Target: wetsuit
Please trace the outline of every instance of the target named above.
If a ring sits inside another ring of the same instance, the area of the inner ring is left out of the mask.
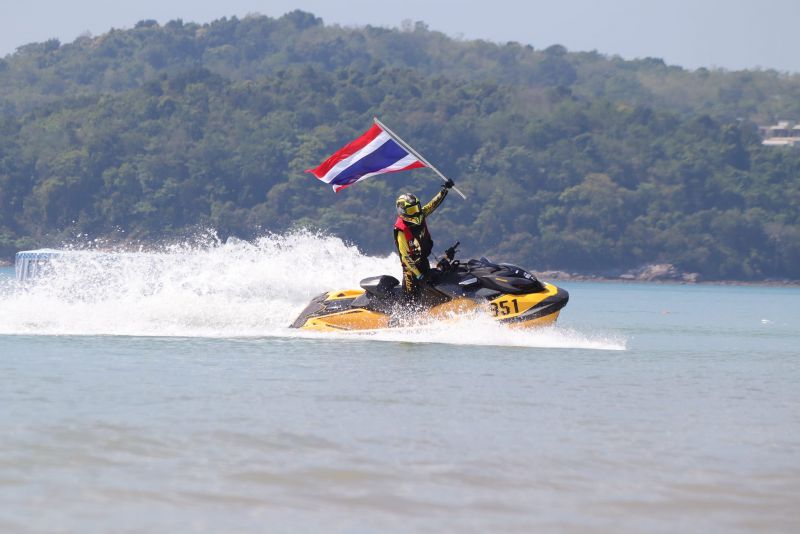
[[[431,201],[422,207],[423,221],[421,225],[413,225],[398,217],[394,226],[395,243],[401,260],[403,275],[403,286],[406,297],[412,299],[418,296],[420,288],[419,274],[427,275],[430,270],[430,265],[428,259],[433,247],[433,241],[428,230],[425,220],[442,202],[447,195],[449,189],[442,189]]]

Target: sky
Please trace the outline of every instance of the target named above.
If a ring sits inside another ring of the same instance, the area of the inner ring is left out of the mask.
[[[100,35],[112,28],[132,28],[138,20],[155,19],[161,24],[179,18],[186,22],[205,23],[227,15],[240,17],[254,13],[277,17],[296,8],[320,16],[327,24],[398,27],[406,20],[425,22],[431,28],[456,38],[489,40],[502,43],[514,41],[541,49],[559,43],[571,51],[596,51],[629,59],[648,57],[662,58],[669,64],[693,69],[701,67],[735,70],[758,68],[800,73],[800,53],[796,52],[800,29],[800,0],[586,0],[460,0],[404,0],[400,2],[357,0],[134,0],[0,0],[0,58],[24,44],[57,38],[66,44],[82,34]]]

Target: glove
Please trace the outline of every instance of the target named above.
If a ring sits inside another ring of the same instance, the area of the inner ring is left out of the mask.
[[[444,183],[442,187],[445,189],[449,189],[448,190],[454,186],[454,182],[450,179],[448,178]]]

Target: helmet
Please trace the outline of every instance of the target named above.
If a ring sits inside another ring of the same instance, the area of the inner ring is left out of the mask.
[[[407,193],[401,195],[396,202],[397,210],[398,214],[403,220],[412,225],[421,225],[424,217],[420,203],[415,195]]]

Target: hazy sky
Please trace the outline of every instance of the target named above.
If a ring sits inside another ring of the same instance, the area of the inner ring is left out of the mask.
[[[130,28],[141,19],[154,19],[162,23],[178,18],[188,22],[207,22],[225,16],[259,13],[275,17],[298,7],[322,17],[327,24],[399,26],[403,20],[424,21],[433,29],[455,37],[488,39],[497,42],[516,41],[542,49],[557,42],[572,51],[596,50],[607,55],[618,54],[625,58],[660,57],[668,63],[695,69],[700,66],[736,69],[761,67],[800,73],[798,41],[800,34],[800,0],[564,0],[406,0],[395,2],[358,0],[340,1],[324,0],[0,0],[0,57],[12,52],[20,45],[55,37],[67,43],[82,33],[101,34],[112,28]]]

